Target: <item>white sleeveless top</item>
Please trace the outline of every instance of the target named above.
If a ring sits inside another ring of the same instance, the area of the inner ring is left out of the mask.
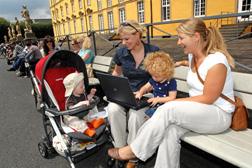
[[[233,81],[233,79],[230,66],[229,65],[225,55],[220,52],[217,52],[213,54],[209,54],[202,63],[198,69],[199,74],[203,81],[205,81],[205,78],[209,69],[215,65],[220,63],[225,65],[227,68],[227,74],[226,79],[222,93],[223,94],[229,98],[233,100],[234,100]],[[187,82],[190,87],[189,93],[190,97],[201,95],[203,94],[203,90],[204,86],[199,80],[195,71],[195,73],[191,71],[191,65],[193,54],[188,54],[189,62],[189,69],[187,78]],[[235,105],[220,97],[213,103],[213,104],[217,106],[223,110],[229,113],[233,113],[235,109]]]

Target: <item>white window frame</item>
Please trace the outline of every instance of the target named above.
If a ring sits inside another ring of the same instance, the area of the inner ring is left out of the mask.
[[[57,37],[58,35],[57,24],[56,26],[55,24],[54,29],[55,27],[55,33]]]
[[[55,18],[55,11],[52,11],[53,17],[54,20]]]
[[[114,23],[113,12],[111,11],[109,12],[108,13],[108,19],[109,29],[115,28],[114,27]],[[114,30],[110,30],[110,32],[114,32]]]
[[[69,14],[68,4],[67,6],[66,4],[66,14]]]
[[[112,6],[112,4],[111,0],[107,0],[107,6],[110,7]]]
[[[61,16],[63,17],[64,16],[63,9],[62,7],[61,9]]]
[[[162,17],[163,21],[169,21],[170,19],[170,0],[162,0]]]
[[[61,28],[60,24],[58,25],[59,29],[59,33],[61,34],[58,35],[62,35]]]
[[[98,10],[102,10],[102,7],[101,0],[97,0],[98,6]]]
[[[56,9],[57,17],[58,19],[59,17],[59,13],[58,9]]]
[[[138,3],[137,1],[138,11],[138,19],[140,24],[145,23],[144,10],[144,1],[139,1]]]
[[[84,22],[83,18],[80,19],[81,21],[82,32],[84,32]]]
[[[194,17],[200,17],[205,16],[205,0],[194,0]]]
[[[119,0],[119,3],[123,3],[125,1],[123,0]]]
[[[99,29],[102,30],[104,29],[104,23],[103,16],[104,15],[100,14],[98,16],[99,25]],[[101,31],[101,34],[105,33],[103,32],[105,31]]]
[[[91,32],[93,29],[93,25],[92,16],[89,16],[89,20],[90,28]]]
[[[119,8],[119,20],[120,18],[119,22],[122,23],[126,21],[126,19],[125,8],[121,8],[120,10]]]
[[[71,34],[71,24],[69,20],[68,25],[69,34]]]
[[[75,21],[74,19],[73,24],[74,22],[74,28],[76,34],[77,32],[76,19]]]
[[[90,5],[91,5],[91,0],[87,0],[87,4]]]
[[[74,5],[74,1],[71,2],[72,12],[76,11],[75,10]]]
[[[64,35],[66,35],[65,24],[63,24],[63,31]]]
[[[79,0],[79,8],[82,9],[82,0]]]

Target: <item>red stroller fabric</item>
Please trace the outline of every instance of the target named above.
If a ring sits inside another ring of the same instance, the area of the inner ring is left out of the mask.
[[[45,78],[44,78],[49,85],[52,91],[55,98],[58,103],[60,110],[60,111],[65,110],[65,88],[63,82],[64,79],[68,74],[73,73],[77,71],[75,68],[71,67],[55,67],[57,68],[52,68],[48,69],[45,75]]]

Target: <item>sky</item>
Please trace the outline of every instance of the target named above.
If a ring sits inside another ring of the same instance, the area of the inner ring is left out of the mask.
[[[0,0],[0,16],[8,21],[13,22],[15,22],[15,17],[17,17],[20,22],[24,20],[23,19],[20,13],[23,9],[22,5],[26,5],[30,15],[30,19],[46,19],[51,18],[49,2],[49,0]]]

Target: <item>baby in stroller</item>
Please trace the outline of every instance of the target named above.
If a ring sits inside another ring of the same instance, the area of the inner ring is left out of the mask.
[[[36,77],[38,78],[40,87],[41,93],[41,101],[43,106],[41,111],[45,133],[40,143],[39,141],[38,148],[40,153],[44,158],[48,158],[48,154],[56,151],[58,153],[69,161],[71,167],[75,167],[73,164],[93,154],[101,148],[108,140],[113,141],[107,128],[107,124],[102,119],[94,120],[85,120],[87,121],[91,121],[91,126],[96,127],[93,135],[84,133],[86,129],[83,126],[79,132],[77,128],[74,129],[68,126],[64,116],[76,116],[77,119],[92,115],[94,109],[94,113],[98,111],[96,107],[100,99],[93,94],[97,91],[93,89],[86,99],[91,100],[81,105],[77,103],[66,102],[67,99],[77,91],[76,87],[79,83],[82,89],[81,93],[75,94],[78,95],[88,92],[88,79],[85,65],[79,55],[73,52],[64,50],[59,50],[48,56],[43,62],[39,62],[36,67]],[[77,141],[82,143],[79,143],[74,146],[71,145]],[[78,144],[81,148],[77,149]],[[67,83],[68,77],[70,79]],[[71,84],[71,78],[72,82],[75,84]],[[39,72],[38,69],[42,69]],[[65,82],[63,82],[65,78]]]
[[[81,106],[89,106],[90,104],[90,100],[91,102],[96,91],[96,89],[91,89],[90,93],[88,96],[85,91],[84,80],[84,78],[83,73],[78,73],[77,71],[74,73],[72,73],[66,76],[63,82],[66,89],[65,94],[65,102],[66,110]],[[94,129],[99,127],[104,121],[104,119],[103,118],[95,119],[91,119],[92,114],[97,112],[97,108],[93,108],[95,109],[90,110],[89,114],[88,114],[81,119],[77,116],[64,115],[64,123],[68,126],[74,129],[79,132],[83,132],[91,137],[95,134],[96,131]]]

